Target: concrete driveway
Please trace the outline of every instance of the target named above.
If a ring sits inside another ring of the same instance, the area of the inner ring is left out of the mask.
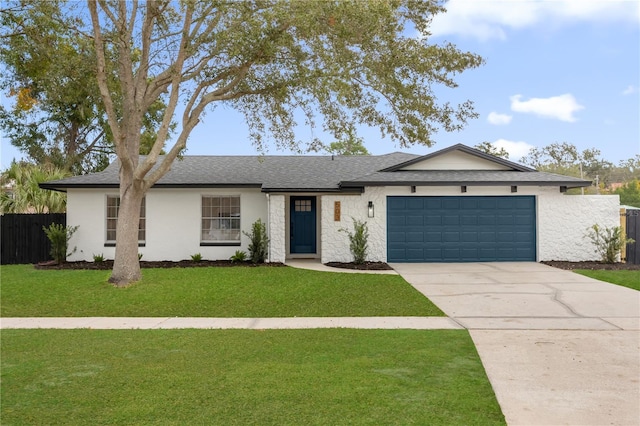
[[[450,317],[469,330],[507,421],[508,425],[640,425],[640,292],[535,263],[474,263],[470,264],[392,264],[393,268],[437,305]]]

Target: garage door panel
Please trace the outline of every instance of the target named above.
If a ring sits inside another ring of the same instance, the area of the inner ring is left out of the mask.
[[[496,223],[496,218],[495,216],[491,216],[483,213],[484,214],[479,214],[477,220],[478,225],[483,226],[494,226]]]
[[[407,202],[405,207],[409,210],[416,210],[420,211],[424,210],[424,202],[422,198],[418,197],[411,197]]]
[[[406,240],[408,243],[423,242],[424,242],[424,236],[423,232],[410,232],[406,234]]]
[[[477,243],[478,241],[478,232],[464,232],[464,231],[460,233],[460,241],[462,242],[471,243],[469,242]]]
[[[459,210],[460,208],[460,199],[457,197],[443,197],[442,200],[442,206],[441,208],[445,210]]]
[[[445,225],[459,225],[460,221],[460,217],[459,216],[454,214],[448,213],[448,214],[442,216],[442,224]]]
[[[436,232],[425,232],[424,235],[424,241],[427,242],[442,242],[442,232],[434,231]]]
[[[486,197],[468,196],[438,197],[388,197],[388,261],[393,262],[461,262],[486,261],[535,261],[536,234],[535,227],[535,198],[531,196],[490,196]]]
[[[442,225],[442,217],[440,216],[436,216],[429,214],[428,214],[424,216],[424,219],[423,224],[426,225]]]
[[[424,220],[423,216],[415,216],[411,215],[413,216],[406,216],[406,220],[405,224],[410,227],[414,226],[418,226],[422,228]]]

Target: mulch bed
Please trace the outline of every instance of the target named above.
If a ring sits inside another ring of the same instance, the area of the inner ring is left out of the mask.
[[[540,263],[561,269],[570,270],[578,269],[595,270],[640,270],[640,265],[638,265],[627,263],[617,263],[609,264],[601,262],[577,262],[555,261],[544,261]]]
[[[203,260],[198,262],[189,260],[175,261],[140,261],[141,268],[180,268],[203,267],[254,267],[259,266],[282,267],[287,265],[277,262],[266,263],[262,264],[254,264],[249,261],[237,262],[233,262],[229,260]],[[544,261],[540,263],[561,269],[570,270],[576,269],[599,270],[640,270],[640,265],[636,265],[627,263],[620,263],[608,264],[600,262],[577,262],[555,261]],[[102,262],[90,262],[84,261],[68,262],[58,265],[53,261],[37,263],[33,266],[37,269],[68,270],[111,270],[113,267],[113,260],[106,260]],[[355,264],[352,262],[329,262],[324,265],[331,267],[344,269],[363,270],[394,270],[387,263],[381,262],[367,262],[363,264]]]
[[[366,262],[362,264],[356,264],[352,262],[329,262],[324,264],[330,267],[346,269],[363,270],[394,270],[387,263],[381,262]]]
[[[275,262],[260,264],[254,264],[249,261],[235,262],[228,260],[205,260],[199,261],[183,260],[178,262],[170,261],[140,261],[141,268],[180,268],[203,267],[252,267],[261,266],[280,267],[285,266],[283,263]],[[111,270],[113,267],[113,260],[106,260],[102,262],[89,262],[85,261],[67,262],[59,265],[52,261],[48,262],[42,262],[33,266],[37,269],[72,270]]]

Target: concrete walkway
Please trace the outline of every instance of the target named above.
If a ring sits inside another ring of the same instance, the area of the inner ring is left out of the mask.
[[[474,264],[396,264],[392,265],[407,281],[424,294],[453,319],[469,330],[507,421],[508,425],[640,425],[640,292],[535,263],[478,263]]]

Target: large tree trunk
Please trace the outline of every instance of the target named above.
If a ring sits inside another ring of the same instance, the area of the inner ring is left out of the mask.
[[[130,180],[129,184],[121,182],[120,206],[118,215],[115,256],[113,269],[109,282],[119,287],[124,286],[141,279],[141,274],[138,253],[138,229],[139,225],[141,201],[144,196],[144,192],[140,185],[134,185]]]

